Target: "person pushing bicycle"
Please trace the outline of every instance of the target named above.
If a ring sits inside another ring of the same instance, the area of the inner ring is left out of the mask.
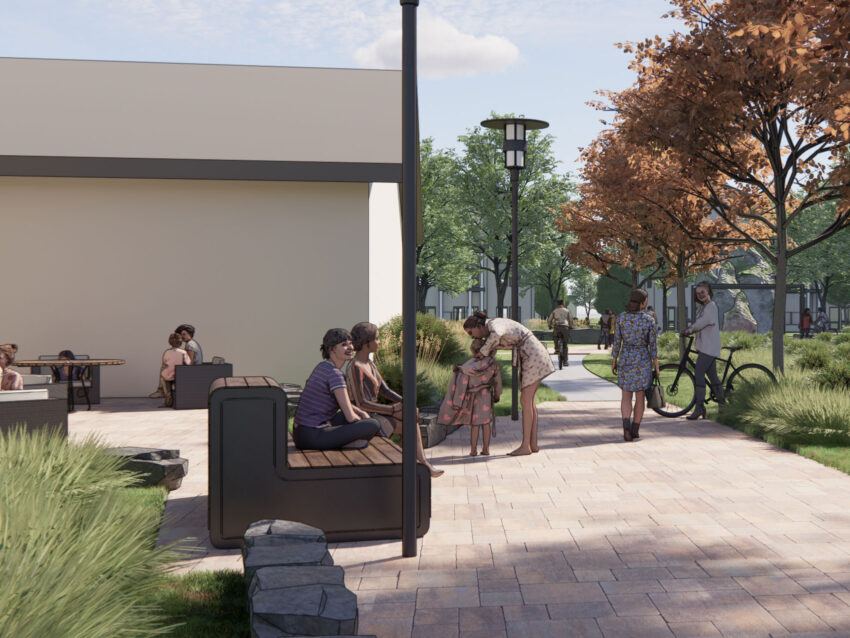
[[[561,347],[563,347],[563,365],[569,366],[568,357],[569,332],[573,325],[573,318],[563,299],[557,299],[556,306],[547,319],[547,324],[553,332],[553,338],[556,354],[559,354],[559,363],[560,361]]]
[[[720,356],[721,344],[719,329],[719,315],[717,307],[713,300],[713,295],[709,281],[702,281],[696,285],[695,293],[697,300],[701,305],[693,324],[681,332],[681,336],[695,335],[694,347],[698,354],[695,369],[694,393],[696,401],[693,413],[685,418],[692,420],[706,417],[705,400],[707,374],[718,403],[723,404],[725,399],[716,368],[716,359]]]

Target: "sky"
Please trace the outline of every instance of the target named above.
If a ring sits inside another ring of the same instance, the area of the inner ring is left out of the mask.
[[[421,136],[434,138],[437,148],[458,147],[457,137],[489,117],[491,112],[519,114],[549,122],[560,172],[576,172],[580,147],[587,145],[602,129],[604,115],[586,104],[598,90],[621,90],[631,85],[636,77],[628,68],[630,57],[615,47],[615,42],[638,41],[656,34],[667,36],[678,24],[661,16],[672,8],[666,0],[420,0],[418,12],[418,58]],[[0,4],[0,57],[13,57],[385,69],[400,69],[402,9],[396,0],[36,0],[3,0]]]

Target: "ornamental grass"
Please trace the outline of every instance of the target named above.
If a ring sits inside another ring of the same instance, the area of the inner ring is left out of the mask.
[[[128,497],[129,487],[137,480],[133,475],[120,469],[121,459],[108,453],[92,438],[77,446],[56,433],[39,432],[27,433],[18,428],[0,436],[0,583],[0,636],[7,638],[58,636],[65,638],[108,638],[162,635],[171,629],[162,626],[159,610],[144,602],[161,584],[166,563],[174,557],[171,548],[154,547],[161,516],[159,509],[139,506],[137,497]]]

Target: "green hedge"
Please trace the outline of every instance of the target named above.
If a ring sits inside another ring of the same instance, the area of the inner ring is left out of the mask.
[[[160,612],[144,602],[159,586],[166,562],[172,557],[171,549],[154,547],[162,509],[138,506],[138,502],[126,496],[136,477],[119,469],[120,458],[108,454],[93,439],[79,445],[69,444],[59,435],[42,432],[26,433],[18,428],[0,436],[0,626],[0,636],[9,638],[27,636],[61,636],[65,638],[116,638],[126,636],[147,636],[167,633],[160,620]]]

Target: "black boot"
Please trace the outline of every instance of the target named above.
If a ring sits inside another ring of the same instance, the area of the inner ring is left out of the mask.
[[[726,404],[725,395],[722,386],[719,384],[715,385],[712,385],[712,390],[714,394],[716,400],[718,404],[722,406]]]
[[[633,439],[631,427],[631,422],[629,418],[623,418],[622,421],[623,422],[624,440],[628,442],[632,441]]]
[[[687,420],[697,420],[701,418],[704,419],[706,418],[706,412],[704,403],[700,402],[694,409],[693,413],[686,417]]]
[[[631,430],[632,438],[635,439],[639,439],[639,433],[640,423],[638,422],[632,422],[631,426]]]

